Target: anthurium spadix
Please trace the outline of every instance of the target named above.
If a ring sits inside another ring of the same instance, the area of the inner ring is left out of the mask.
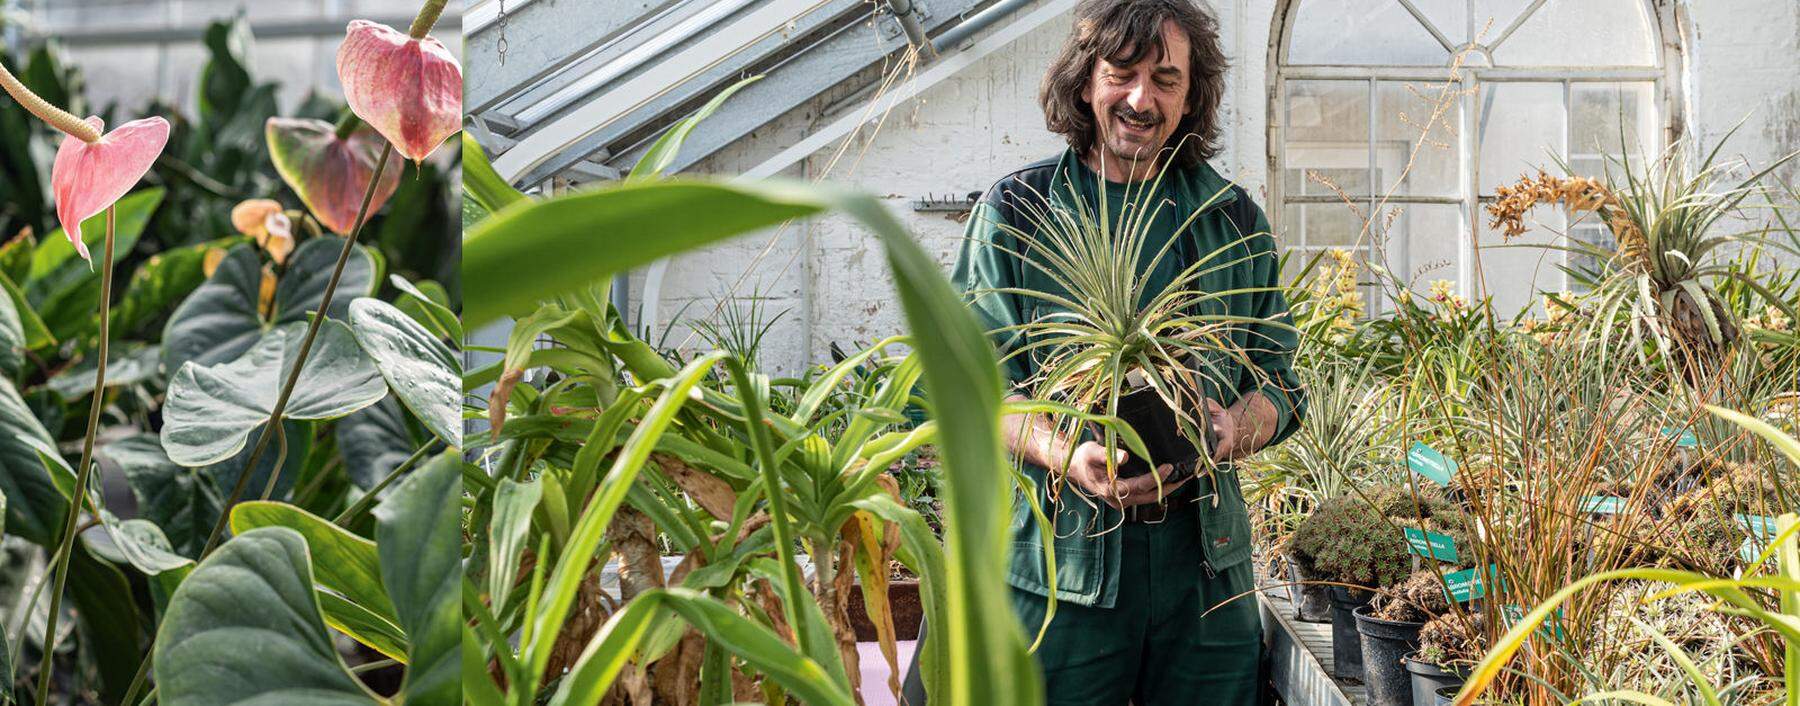
[[[347,102],[353,112],[383,135],[400,154],[416,162],[425,158],[445,140],[461,130],[462,69],[441,42],[426,35],[416,22],[413,36],[378,23],[356,19],[349,24],[346,38],[337,55],[337,68]]]
[[[335,233],[349,235],[355,227],[359,207],[374,175],[383,145],[379,135],[351,119],[349,125],[336,125],[320,120],[280,118],[268,119],[265,128],[265,138],[276,170],[323,227]],[[400,178],[400,168],[383,169],[369,203],[368,212],[375,213],[396,192]]]

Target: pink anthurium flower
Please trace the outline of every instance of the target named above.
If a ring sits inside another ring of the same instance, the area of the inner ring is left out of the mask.
[[[382,147],[381,139],[371,130],[359,128],[342,138],[333,123],[308,119],[270,118],[266,124],[266,139],[272,160],[277,171],[324,227],[337,234],[348,234],[353,230],[363,194],[368,190]],[[398,188],[401,169],[395,165],[384,169],[370,202],[369,213],[376,213]]]
[[[92,261],[81,232],[81,222],[103,211],[125,195],[149,170],[166,145],[170,132],[170,124],[159,116],[127,122],[109,133],[105,132],[103,121],[98,117],[88,117],[85,122],[103,135],[90,143],[73,135],[65,136],[54,159],[51,180],[59,221],[83,260]]]
[[[347,37],[337,53],[337,67],[347,103],[355,114],[377,130],[399,153],[416,162],[425,158],[446,139],[461,130],[462,69],[440,41],[430,37],[415,38],[382,24],[356,19],[347,26]]]

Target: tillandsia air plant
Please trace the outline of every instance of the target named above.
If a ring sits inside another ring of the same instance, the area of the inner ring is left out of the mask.
[[[168,141],[169,123],[159,116],[127,122],[108,134],[99,118],[80,119],[50,104],[30,91],[6,68],[0,65],[0,87],[44,122],[65,133],[52,168],[52,183],[58,218],[80,258],[93,264],[81,227],[83,221],[104,211],[105,217],[98,310],[99,326],[93,396],[72,492],[76,506],[65,511],[52,565],[56,575],[51,590],[46,642],[53,645],[64,588],[68,579],[80,508],[87,502],[106,381],[109,348],[116,219],[113,207],[147,172]],[[54,649],[44,649],[35,703],[42,706],[48,702]],[[0,694],[10,692],[9,684]]]
[[[356,235],[380,208],[377,158],[362,145],[381,138],[351,121],[344,136],[358,160],[354,169],[314,168],[343,152],[329,142],[281,146],[300,168],[283,171],[260,161],[236,173],[270,173],[213,192],[189,153],[164,161],[163,148],[186,139],[162,117],[129,122],[110,132],[45,105],[0,65],[0,86],[65,134],[49,179],[62,229],[39,242],[28,233],[0,245],[0,534],[0,702],[63,706],[218,703],[222,702],[460,704],[457,525],[462,469],[455,344],[462,337],[449,287],[416,276],[419,270],[319,227],[330,201],[353,189]],[[216,54],[203,73],[222,90],[252,83],[233,54]],[[191,224],[198,234],[159,233],[158,210],[171,202],[206,213]],[[201,123],[221,119],[219,95],[201,100]],[[382,267],[389,267],[394,303],[375,297]],[[252,137],[265,118],[249,109],[235,116]],[[428,3],[414,29],[429,29],[445,3]],[[289,209],[276,170],[308,209]],[[113,287],[113,269],[137,266],[123,288]],[[236,502],[253,481],[264,499]],[[443,180],[421,179],[409,189],[442,188]],[[174,181],[157,172],[171,163],[184,177]],[[130,503],[100,488],[130,490]],[[272,83],[251,92],[272,96]]]
[[[1222,304],[1231,298],[1279,289],[1252,287],[1208,292],[1198,286],[1203,278],[1274,254],[1255,252],[1247,245],[1269,233],[1245,233],[1197,257],[1164,285],[1152,287],[1159,264],[1176,257],[1190,225],[1229,194],[1227,185],[1191,213],[1175,215],[1174,236],[1154,247],[1155,236],[1167,234],[1156,224],[1171,202],[1156,198],[1174,160],[1166,159],[1153,178],[1126,185],[1122,210],[1114,214],[1105,197],[1091,204],[1068,177],[1055,180],[1062,188],[1051,193],[1018,194],[1022,216],[1032,228],[1022,229],[1002,222],[995,225],[1019,242],[1019,251],[1000,248],[1042,275],[1060,291],[1006,288],[970,292],[972,297],[996,293],[1023,297],[1043,303],[1048,313],[996,333],[1021,335],[1023,342],[1007,354],[1037,359],[1034,377],[1024,383],[1034,398],[1113,418],[1119,417],[1120,401],[1135,394],[1153,395],[1171,412],[1181,438],[1193,447],[1198,472],[1211,466],[1211,427],[1204,410],[1209,388],[1220,385],[1230,362],[1256,372],[1250,356],[1260,342],[1251,340],[1249,349],[1235,342],[1235,335],[1259,336],[1257,327],[1293,328],[1282,321],[1233,314]],[[1051,415],[1059,438],[1076,438],[1092,420],[1076,415]],[[1108,426],[1100,432],[1109,451],[1121,449],[1118,433]],[[1108,478],[1116,478],[1115,455],[1108,453]]]
[[[1718,280],[1729,279],[1755,290],[1763,285],[1728,265],[1729,247],[1761,245],[1792,248],[1764,236],[1767,227],[1730,231],[1744,201],[1770,192],[1763,179],[1800,153],[1789,154],[1744,177],[1743,165],[1719,160],[1720,151],[1735,129],[1690,169],[1690,142],[1678,141],[1650,160],[1633,161],[1629,153],[1607,159],[1617,166],[1617,177],[1555,176],[1543,173],[1497,189],[1498,200],[1487,207],[1494,226],[1510,237],[1525,233],[1524,216],[1537,204],[1559,204],[1578,216],[1592,213],[1613,236],[1612,247],[1572,240],[1568,248],[1605,264],[1589,298],[1595,316],[1616,326],[1594,327],[1605,351],[1616,336],[1627,342],[1640,357],[1646,343],[1692,381],[1717,368],[1720,357],[1739,339],[1739,326],[1714,293]],[[1797,315],[1790,303],[1770,295],[1770,302],[1791,318]]]

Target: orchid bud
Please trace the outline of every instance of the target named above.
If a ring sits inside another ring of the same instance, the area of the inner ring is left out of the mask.
[[[373,178],[382,145],[378,136],[368,129],[343,130],[323,120],[272,118],[266,122],[266,139],[271,157],[277,171],[322,225],[332,232],[346,235],[352,232],[363,196]],[[370,200],[368,212],[375,213],[397,191],[401,170],[397,168],[382,169],[381,178]]]
[[[461,129],[462,69],[442,43],[431,37],[415,38],[382,24],[356,19],[349,24],[346,37],[337,54],[337,66],[346,101],[355,114],[377,130],[401,154],[417,163],[430,154],[438,145]]]
[[[109,133],[104,131],[104,123],[99,117],[89,117],[84,122],[102,136],[89,142],[72,134],[65,136],[54,159],[51,180],[59,221],[81,257],[91,263],[91,258],[81,233],[81,222],[105,210],[126,194],[149,170],[166,145],[170,132],[170,124],[159,116],[127,122]]]

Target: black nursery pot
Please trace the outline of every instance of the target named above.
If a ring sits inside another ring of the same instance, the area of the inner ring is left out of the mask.
[[[1412,706],[1435,706],[1439,703],[1436,695],[1438,690],[1446,687],[1459,688],[1465,680],[1464,674],[1441,669],[1433,662],[1418,659],[1410,654],[1405,660],[1405,668],[1409,675],[1412,696],[1411,701]]]
[[[1198,456],[1192,443],[1181,436],[1176,414],[1152,388],[1146,387],[1134,392],[1120,396],[1116,415],[1141,437],[1152,458],[1159,464],[1172,463],[1178,464],[1178,473],[1174,479],[1181,477],[1184,463],[1186,473],[1191,473]],[[1128,459],[1117,468],[1117,477],[1122,478],[1141,476],[1150,472],[1151,467],[1147,461],[1128,451]],[[1211,430],[1208,425],[1206,442],[1210,448],[1214,441]],[[1103,438],[1104,428],[1094,424],[1097,437]],[[1105,407],[1103,402],[1095,411],[1104,414]]]
[[[1332,673],[1334,677],[1361,680],[1364,676],[1362,646],[1353,611],[1372,600],[1374,592],[1363,590],[1352,591],[1342,586],[1329,586],[1331,610],[1333,661]]]
[[[1316,578],[1305,574],[1295,559],[1288,557],[1287,563],[1291,580],[1295,585],[1290,587],[1290,594],[1294,596],[1297,617],[1301,622],[1318,623],[1326,623],[1331,621],[1331,612],[1328,586],[1316,584],[1302,583]]]
[[[1435,691],[1433,706],[1453,706],[1456,694],[1461,690],[1461,685],[1457,685],[1439,688]]]
[[[1362,650],[1364,678],[1371,704],[1375,706],[1405,706],[1412,703],[1411,682],[1403,659],[1418,649],[1420,631],[1424,623],[1385,620],[1373,617],[1371,605],[1366,604],[1354,610]]]

